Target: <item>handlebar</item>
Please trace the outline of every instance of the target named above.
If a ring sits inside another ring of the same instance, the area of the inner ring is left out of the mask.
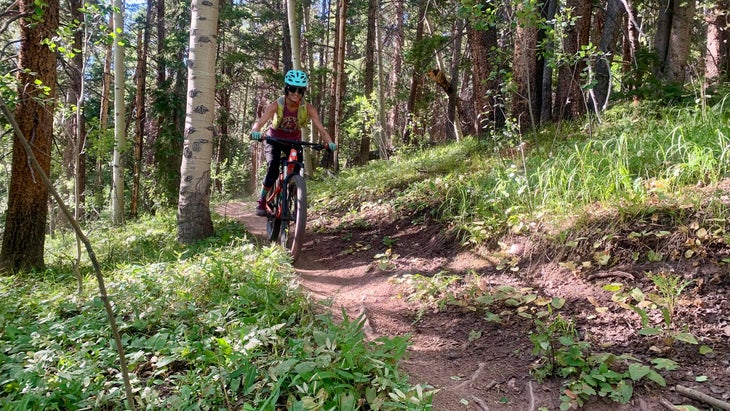
[[[282,139],[277,138],[268,136],[262,136],[260,141],[266,141],[283,144],[289,145],[300,146],[307,146],[312,148],[316,150],[322,150],[327,148],[325,145],[317,143],[313,143],[305,141],[298,141]]]

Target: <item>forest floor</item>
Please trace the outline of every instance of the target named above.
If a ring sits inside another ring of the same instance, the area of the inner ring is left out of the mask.
[[[657,358],[670,358],[678,363],[679,369],[660,372],[666,380],[666,388],[643,379],[634,384],[634,395],[627,405],[596,397],[581,408],[587,410],[668,410],[671,404],[692,405],[701,411],[714,409],[706,401],[694,400],[677,392],[677,386],[691,388],[725,403],[730,397],[730,275],[728,268],[729,246],[721,240],[714,246],[705,248],[690,262],[669,266],[658,263],[624,264],[586,273],[558,261],[568,253],[564,250],[546,250],[536,238],[514,237],[502,245],[500,254],[461,247],[444,227],[429,223],[414,224],[409,220],[393,218],[393,211],[383,206],[364,210],[353,222],[342,216],[310,216],[308,236],[295,267],[302,287],[316,299],[330,301],[334,315],[339,316],[344,309],[352,319],[364,313],[367,320],[364,329],[367,338],[410,336],[411,345],[401,367],[414,384],[423,384],[438,390],[434,397],[433,409],[439,411],[518,410],[522,411],[559,410],[564,389],[559,379],[548,379],[539,384],[531,373],[539,358],[532,354],[533,344],[528,336],[535,331],[535,321],[518,315],[501,314],[501,323],[486,321],[484,311],[462,304],[430,304],[406,299],[410,292],[419,290],[407,281],[415,275],[432,277],[442,273],[478,279],[476,287],[487,289],[508,284],[518,289],[528,288],[539,295],[565,299],[560,316],[573,320],[580,337],[591,344],[591,351],[630,354],[646,364]],[[603,288],[607,283],[619,283],[649,291],[653,285],[645,273],[669,270],[693,281],[680,296],[672,323],[698,337],[698,346],[676,341],[666,346],[654,338],[637,335],[641,326],[639,316],[612,301],[612,293]],[[221,215],[241,221],[251,233],[263,238],[266,220],[253,215],[253,203],[242,202],[218,206],[216,210]],[[662,232],[680,232],[677,227],[660,227],[663,221],[652,221]],[[648,227],[628,227],[631,232],[646,232]],[[702,345],[712,348],[712,352],[700,354],[698,348]],[[625,245],[624,254],[632,251]],[[428,290],[421,290],[425,298]]]

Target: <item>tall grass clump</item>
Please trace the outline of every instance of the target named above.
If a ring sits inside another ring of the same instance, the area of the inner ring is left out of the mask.
[[[252,410],[299,409],[355,409],[355,404],[368,404],[373,410],[430,409],[430,393],[419,386],[410,386],[397,366],[408,345],[404,338],[364,341],[359,318],[335,323],[300,292],[287,255],[278,247],[260,249],[247,239],[238,225],[218,223],[217,237],[188,248],[176,244],[173,213],[168,213],[120,228],[112,238],[100,224],[92,235],[104,247],[108,295],[114,307],[135,388],[136,402],[140,409],[227,409]],[[86,279],[82,292],[77,292],[75,276],[63,265],[50,265],[47,271],[0,278],[0,389],[0,410],[91,409],[124,410],[124,397],[115,346],[91,275]],[[63,262],[66,252],[52,247],[51,251]]]
[[[727,121],[729,110],[722,102],[710,109],[659,107],[648,103],[638,107],[629,104],[616,106],[605,113],[601,124],[563,124],[559,127],[545,128],[523,137],[527,144],[511,149],[497,146],[494,141],[467,139],[411,153],[403,152],[395,159],[345,171],[335,184],[312,190],[318,204],[345,204],[351,209],[367,201],[387,202],[397,206],[402,214],[426,214],[454,228],[466,242],[480,243],[507,232],[520,233],[532,226],[550,224],[560,226],[591,208],[614,209],[639,206],[655,201],[676,201],[694,196],[694,188],[715,184],[730,175],[730,127]]]

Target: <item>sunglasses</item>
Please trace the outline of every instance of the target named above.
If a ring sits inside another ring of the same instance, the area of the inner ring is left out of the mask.
[[[307,90],[306,87],[301,87],[287,86],[286,88],[287,92],[293,93],[297,93],[303,96],[306,91]]]

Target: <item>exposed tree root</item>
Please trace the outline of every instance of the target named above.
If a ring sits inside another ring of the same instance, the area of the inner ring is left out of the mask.
[[[535,411],[536,401],[534,394],[532,383],[531,381],[528,381],[527,386],[528,391],[530,399],[530,406],[528,410],[526,411]]]
[[[490,411],[490,409],[486,403],[485,401],[478,397],[472,395],[472,399],[473,401],[481,411]]]
[[[631,281],[635,281],[635,277],[631,274],[623,271],[615,270],[613,271],[593,274],[586,277],[586,281],[591,281],[597,279],[607,278],[612,277],[618,277],[625,278]]]
[[[478,364],[478,368],[474,372],[470,378],[453,387],[454,390],[459,390],[467,387],[475,381],[476,381],[479,376],[487,364],[483,362]],[[492,381],[486,388],[485,390],[488,390],[495,386],[498,383],[496,381]]]

